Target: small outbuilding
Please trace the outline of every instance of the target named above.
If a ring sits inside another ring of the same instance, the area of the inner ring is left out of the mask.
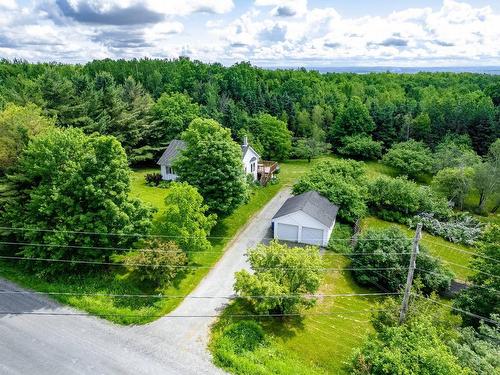
[[[339,207],[333,204],[327,199],[315,191],[309,191],[292,197],[285,201],[285,202],[272,219],[274,239],[321,246],[327,246],[336,221],[336,217]]]

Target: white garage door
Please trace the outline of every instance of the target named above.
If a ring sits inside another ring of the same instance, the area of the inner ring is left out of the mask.
[[[288,241],[298,242],[298,227],[299,226],[286,224],[278,223],[277,226],[277,235],[278,239]]]
[[[306,227],[302,227],[302,235],[301,242],[314,245],[319,245],[320,247],[323,243],[323,230],[321,229],[312,228]]]

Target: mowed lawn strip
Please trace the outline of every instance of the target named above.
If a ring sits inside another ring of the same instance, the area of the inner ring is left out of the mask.
[[[154,320],[170,312],[182,302],[182,296],[188,295],[210,270],[206,268],[195,269],[182,275],[170,286],[160,291],[153,286],[130,277],[129,273],[120,266],[95,265],[95,271],[89,274],[73,276],[65,276],[51,280],[46,280],[36,277],[15,261],[0,261],[0,276],[13,281],[24,287],[42,292],[65,293],[69,292],[83,294],[78,296],[52,295],[51,297],[60,302],[120,324],[143,324]],[[255,187],[248,202],[217,224],[211,234],[212,249],[208,252],[201,252],[190,257],[190,264],[194,266],[212,267],[222,255],[225,247],[244,225],[283,187],[291,184],[311,167],[316,161],[310,162],[299,160],[280,163],[281,168],[278,183],[264,187]],[[158,210],[156,215],[160,214],[162,209],[165,189],[146,185],[144,177],[147,173],[157,173],[158,169],[135,169],[131,174],[131,196],[139,198]],[[92,294],[159,294],[174,295],[181,298],[125,297],[96,296]]]

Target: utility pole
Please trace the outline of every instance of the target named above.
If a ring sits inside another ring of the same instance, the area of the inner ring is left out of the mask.
[[[414,239],[413,241],[412,250],[409,267],[406,285],[402,303],[400,312],[399,323],[400,325],[404,322],[408,308],[409,298],[413,281],[414,271],[416,267],[416,258],[419,251],[419,242],[421,238],[421,234],[422,224],[418,222],[417,226]]]

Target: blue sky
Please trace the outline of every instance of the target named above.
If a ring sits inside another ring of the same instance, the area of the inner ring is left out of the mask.
[[[83,62],[103,58],[173,58],[181,55],[200,60],[228,64],[243,60],[263,66],[463,66],[500,65],[500,1],[487,0],[353,1],[323,0],[79,0],[0,0],[0,58],[22,58],[31,61]]]

